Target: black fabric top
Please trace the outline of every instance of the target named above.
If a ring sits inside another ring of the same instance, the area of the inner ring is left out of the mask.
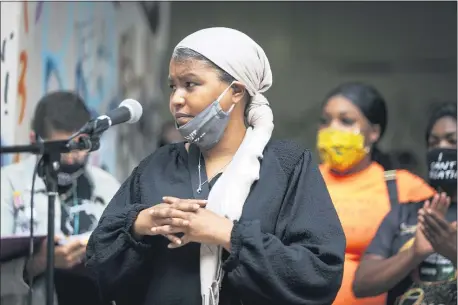
[[[412,271],[413,272],[392,289],[388,292],[387,305],[400,304],[443,304],[447,305],[456,304],[457,300],[457,293],[456,270],[450,260],[436,253],[434,253]],[[417,223],[418,211],[423,207],[423,203],[413,203],[393,206],[392,210],[386,215],[373,240],[365,252],[368,254],[375,254],[387,258],[391,257],[411,246],[414,240]],[[446,219],[450,222],[457,220],[457,207],[456,203],[452,203],[449,208],[446,215]],[[403,299],[408,300],[408,303],[402,302]]]
[[[311,158],[311,153],[288,141],[272,141],[265,149],[260,171],[260,179],[254,184],[246,201],[240,221],[234,223],[231,240],[231,251],[223,265],[226,274],[222,287],[220,305],[242,304],[258,305],[332,304],[342,281],[345,244],[345,236],[324,182],[316,164]],[[134,221],[141,210],[161,202],[162,196],[172,196],[180,198],[195,198],[197,169],[200,152],[193,145],[187,153],[184,143],[165,145],[141,162],[122,186],[108,206],[89,241],[87,251],[87,266],[96,279],[102,296],[108,300],[115,300],[117,304],[140,305],[201,305],[199,267],[200,244],[192,243],[177,249],[167,249],[168,240],[161,236],[146,236],[140,243],[131,236],[131,229]],[[207,198],[210,188],[206,183],[200,196]],[[202,182],[207,179],[204,168]]]

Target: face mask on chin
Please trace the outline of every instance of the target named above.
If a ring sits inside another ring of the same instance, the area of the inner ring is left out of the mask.
[[[365,137],[358,131],[343,131],[330,128],[326,128],[319,131],[317,141],[317,146],[320,158],[324,164],[326,164],[332,169],[338,172],[343,173],[349,170],[362,161],[369,151],[369,150],[365,145]]]
[[[457,187],[457,149],[443,148],[437,148],[432,150],[427,153],[428,175],[430,185],[436,189],[436,190],[446,192],[450,196],[456,195]]]
[[[231,83],[220,95],[216,100],[186,124],[181,126],[176,125],[178,130],[184,139],[190,143],[195,143],[201,150],[208,150],[214,147],[219,142],[223,135],[229,121],[230,115],[234,107],[234,105],[226,112],[221,108],[220,101],[231,87],[233,83]]]

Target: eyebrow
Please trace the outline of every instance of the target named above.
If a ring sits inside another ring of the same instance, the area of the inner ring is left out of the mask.
[[[450,132],[446,132],[442,134],[433,133],[432,132],[430,136],[434,138],[448,137],[451,136],[455,135],[458,132],[456,131],[448,131]]]
[[[187,72],[187,73],[182,74],[176,77],[180,80],[187,78],[195,78],[200,79],[200,77],[196,74],[191,72]],[[173,81],[172,80],[172,78],[169,74],[168,79],[169,82]]]

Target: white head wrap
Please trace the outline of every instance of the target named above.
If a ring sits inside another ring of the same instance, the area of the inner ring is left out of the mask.
[[[243,83],[251,97],[251,102],[248,109],[247,120],[250,125],[254,126],[256,121],[260,116],[264,115],[265,119],[273,121],[273,116],[268,115],[265,110],[263,113],[250,113],[250,110],[262,105],[269,105],[268,101],[262,93],[268,90],[272,85],[272,73],[269,61],[263,49],[253,40],[245,34],[234,29],[221,27],[213,27],[200,30],[184,38],[174,49],[188,48],[200,53],[229,74],[237,80]]]
[[[238,149],[231,162],[211,190],[206,208],[220,215],[237,221],[241,216],[244,204],[249,194],[252,184],[259,179],[260,161],[264,149],[271,137],[273,129],[273,115],[268,102],[262,93],[268,90],[272,84],[272,73],[268,59],[262,48],[258,44],[245,34],[239,31],[228,28],[217,27],[200,30],[188,36],[179,43],[175,49],[184,48],[189,48],[201,54],[236,79],[244,84],[251,97],[251,101],[247,113],[247,121],[250,126],[241,145]],[[221,283],[224,273],[221,267],[222,248],[212,245],[201,244],[200,271],[202,301],[204,305],[217,305],[219,301],[219,294]]]

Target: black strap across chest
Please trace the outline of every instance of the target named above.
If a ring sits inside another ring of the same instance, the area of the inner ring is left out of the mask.
[[[390,203],[391,208],[392,207],[398,204],[399,204],[398,189],[397,185],[396,172],[395,170],[391,170],[389,171],[385,171],[384,174],[385,181],[387,186]]]

